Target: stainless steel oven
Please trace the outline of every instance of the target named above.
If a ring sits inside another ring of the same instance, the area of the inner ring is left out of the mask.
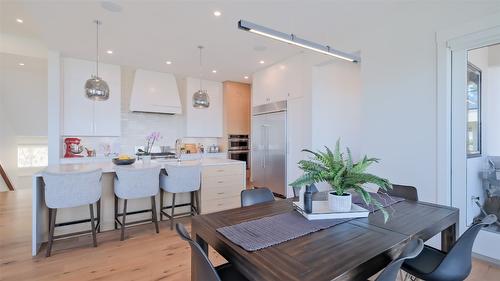
[[[231,159],[243,161],[247,162],[246,163],[247,169],[251,168],[250,167],[249,158],[249,136],[247,135],[228,135],[228,158]]]

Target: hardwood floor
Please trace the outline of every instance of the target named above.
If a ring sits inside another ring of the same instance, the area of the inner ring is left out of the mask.
[[[120,235],[119,231],[112,231],[98,234],[98,247],[93,249],[90,235],[54,242],[52,256],[45,259],[43,250],[37,257],[31,257],[31,190],[20,190],[12,192],[0,192],[0,280],[121,280],[190,280],[190,253],[188,244],[177,237],[176,233],[168,228],[165,222],[161,223],[160,234],[156,234],[152,224],[128,228],[126,232],[127,237],[126,241],[119,241]],[[500,279],[500,268],[475,260],[472,273],[468,280],[475,281],[491,281]],[[210,255],[212,262],[216,265],[223,263],[224,259],[211,250]],[[179,220],[189,226],[189,219]]]

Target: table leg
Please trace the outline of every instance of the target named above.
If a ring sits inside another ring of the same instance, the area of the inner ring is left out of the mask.
[[[448,228],[441,232],[441,250],[445,252],[447,252],[451,249],[454,244],[456,240],[456,229],[457,224],[455,223],[448,227]]]
[[[193,257],[195,257],[195,254],[192,249],[191,252],[191,281],[201,280],[201,279],[197,277],[198,271],[196,264],[197,260]],[[205,241],[193,231],[192,230],[192,235],[194,236],[196,243],[198,243],[205,253],[207,253],[206,254],[208,258],[208,245],[206,241]]]

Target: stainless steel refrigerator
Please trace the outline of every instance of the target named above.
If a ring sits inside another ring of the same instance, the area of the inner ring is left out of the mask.
[[[274,193],[286,197],[286,156],[287,152],[286,123],[287,106],[286,101],[277,102],[254,107],[252,115],[252,140],[251,169],[253,184],[256,188],[263,187],[269,188]]]

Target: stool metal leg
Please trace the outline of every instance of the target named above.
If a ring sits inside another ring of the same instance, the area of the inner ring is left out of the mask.
[[[194,192],[194,194],[196,205],[196,212],[199,216],[200,212],[199,205],[199,190],[198,190]]]
[[[125,232],[126,214],[127,202],[127,199],[124,199],[123,212],[122,216],[123,214],[121,229],[121,241],[123,241],[124,240]]]
[[[155,196],[151,196],[151,200],[152,214],[152,219],[155,225],[156,231],[156,233],[159,233],[159,229],[157,217],[157,212],[156,207]]]
[[[161,187],[160,190],[160,221],[164,220],[163,219],[163,199],[164,191]]]
[[[100,233],[101,231],[101,200],[100,198],[97,202],[97,232]]]
[[[174,214],[175,204],[175,200],[176,194],[174,193],[172,193],[172,202],[170,222],[170,226],[171,230],[173,230],[174,222]]]
[[[94,217],[93,204],[89,204],[90,217],[91,221],[91,226],[93,241],[93,246],[96,247],[97,247],[96,229],[95,224]]]
[[[114,226],[115,230],[118,229],[118,225],[116,220],[118,219],[118,198],[115,194],[114,199]]]
[[[51,251],[54,237],[54,232],[56,219],[57,209],[50,209],[49,207],[49,216],[50,220],[49,225],[49,233],[48,244],[47,248],[46,257],[48,257],[51,255]]]

